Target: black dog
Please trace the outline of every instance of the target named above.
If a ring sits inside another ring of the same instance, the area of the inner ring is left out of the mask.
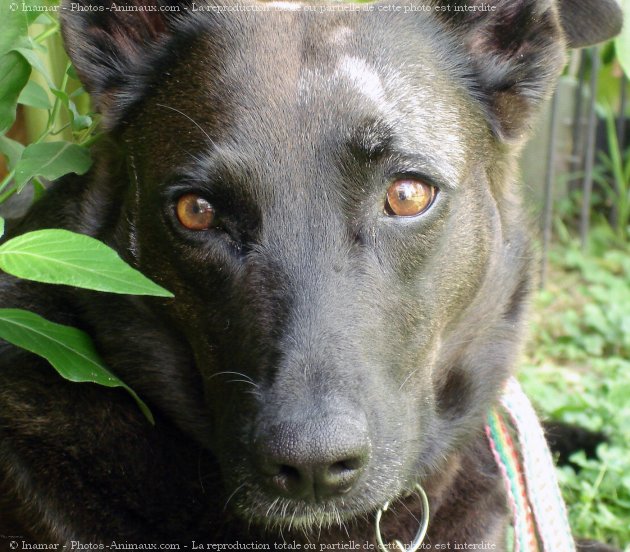
[[[2,275],[2,306],[26,308],[89,332],[108,366],[148,402],[158,421],[151,428],[125,392],[64,382],[43,360],[4,344],[0,350],[0,479],[4,532],[45,543],[284,542],[346,543],[373,539],[373,513],[387,501],[401,499],[382,531],[405,542],[415,534],[418,503],[408,496],[417,481],[428,491],[432,517],[426,544],[485,543],[503,551],[509,516],[502,483],[483,433],[484,420],[511,371],[519,347],[524,306],[531,286],[529,230],[521,212],[514,162],[531,121],[564,64],[564,50],[605,39],[619,30],[621,16],[614,0],[499,0],[357,5],[259,4],[208,5],[173,3],[149,6],[142,0],[129,0],[108,11],[94,11],[104,0],[80,0],[79,9],[67,2],[62,17],[66,45],[78,72],[105,118],[109,138],[99,146],[91,175],[61,180],[10,232],[14,235],[38,228],[61,227],[95,236],[117,249],[125,259],[175,294],[175,300],[122,297],[34,284]]]

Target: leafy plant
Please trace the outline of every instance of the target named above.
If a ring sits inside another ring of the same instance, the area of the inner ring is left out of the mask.
[[[0,268],[15,276],[43,283],[62,284],[113,293],[172,297],[172,294],[155,284],[140,273],[122,261],[116,252],[94,238],[60,229],[51,229],[30,232],[9,240],[0,247]]]
[[[73,382],[88,382],[110,387],[121,387],[127,390],[136,401],[141,410],[150,422],[155,422],[149,409],[136,393],[108,370],[95,350],[89,336],[78,329],[53,323],[32,312],[19,309],[0,309],[0,337],[17,346],[23,348],[48,360],[61,376]]]
[[[620,63],[623,68],[626,75],[630,76],[630,22],[627,17],[630,12],[630,0],[621,0],[622,4],[622,9],[625,16],[624,25],[621,33],[615,40],[615,48]]]
[[[0,44],[0,133],[5,133],[15,121],[18,105],[27,106],[30,120],[36,121],[36,111],[45,111],[46,119],[43,130],[36,134],[36,123],[29,130],[29,143],[26,147],[4,135],[0,141],[0,152],[6,157],[8,173],[0,183],[0,203],[14,194],[21,192],[28,183],[32,183],[40,194],[43,190],[41,179],[53,180],[69,173],[84,174],[91,166],[89,146],[98,139],[98,117],[88,110],[89,101],[65,55],[53,55],[54,47],[60,42],[59,23],[50,11],[44,13],[24,11],[16,4],[2,3],[0,16],[9,31]],[[53,74],[62,66],[60,81],[56,83]],[[33,5],[35,0],[29,0],[25,5]],[[40,29],[33,37],[33,29]]]
[[[89,147],[97,138],[98,117],[89,111],[87,97],[65,55],[53,55],[52,48],[60,42],[58,20],[48,13],[23,11],[19,5],[2,2],[0,6],[0,18],[3,22],[3,31],[0,37],[0,153],[4,154],[8,171],[0,183],[0,204],[29,185],[34,187],[36,197],[44,191],[43,180],[53,180],[70,173],[85,174],[92,164]],[[0,269],[17,277],[45,283],[68,285],[106,292],[167,297],[172,295],[123,262],[115,251],[91,237],[58,229],[46,229],[13,238],[0,246]],[[132,389],[110,372],[98,355],[88,335],[77,329],[53,323],[32,312],[18,309],[0,309],[0,338],[45,358],[63,378],[76,382],[89,382],[110,387],[122,387],[132,395],[147,418],[153,423],[153,418],[147,406]],[[25,146],[5,135],[15,122],[19,104],[28,107],[30,113],[44,111],[47,116],[41,132],[30,128],[31,143]],[[0,218],[0,237],[4,231],[4,221]],[[55,85],[54,72],[61,74]],[[23,4],[32,5],[33,0],[27,0]]]
[[[538,293],[534,308],[533,338],[520,376],[525,388],[543,414],[549,417],[596,431],[605,431],[611,442],[599,446],[596,459],[588,459],[582,452],[571,457],[577,467],[568,466],[559,469],[559,479],[568,507],[573,530],[581,536],[609,542],[630,552],[630,456],[626,448],[630,439],[630,284],[630,247],[612,248],[610,231],[606,226],[594,228],[589,254],[584,254],[576,243],[568,243],[553,250],[550,259],[552,271],[547,289]]]
[[[0,248],[0,269],[18,277],[44,283],[61,284],[114,293],[137,294],[172,297],[170,293],[154,283],[120,259],[117,253],[102,243],[88,236],[59,229],[50,229],[27,233],[5,242]],[[75,382],[88,382],[111,387],[122,387],[130,393],[151,423],[153,418],[149,409],[136,393],[108,370],[94,348],[88,335],[78,329],[53,323],[32,312],[19,309],[0,309],[0,338],[47,359],[62,377]]]
[[[594,173],[594,178],[602,187],[608,197],[608,202],[615,206],[617,218],[615,225],[615,231],[619,240],[626,241],[630,240],[630,151],[626,153],[624,162],[624,153],[621,149],[618,140],[614,112],[607,105],[604,109],[609,154],[601,153],[599,158],[606,171],[598,171]],[[609,176],[613,178],[614,186],[609,183]]]

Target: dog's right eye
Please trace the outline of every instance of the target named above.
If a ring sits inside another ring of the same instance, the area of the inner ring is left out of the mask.
[[[193,193],[189,193],[182,196],[178,199],[176,209],[177,217],[181,225],[190,230],[197,231],[209,230],[214,224],[216,216],[214,209],[208,201],[201,197]]]

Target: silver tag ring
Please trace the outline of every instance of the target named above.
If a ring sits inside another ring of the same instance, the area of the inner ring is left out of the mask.
[[[408,549],[397,539],[393,541],[389,546],[384,544],[380,529],[380,523],[382,515],[389,508],[389,501],[377,512],[375,520],[375,530],[376,538],[380,552],[391,552],[392,546],[396,548],[400,552],[416,552],[422,544],[427,533],[429,521],[429,504],[427,495],[421,485],[416,484],[415,489],[420,495],[422,502],[422,517],[419,528]]]

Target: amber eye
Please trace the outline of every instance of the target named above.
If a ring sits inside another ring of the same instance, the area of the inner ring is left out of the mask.
[[[401,217],[411,217],[416,216],[424,212],[431,206],[436,194],[436,188],[421,181],[409,179],[398,179],[387,189],[387,194],[386,211],[390,214]]]
[[[178,219],[181,224],[188,229],[196,231],[206,230],[213,226],[215,215],[215,211],[208,201],[197,195],[191,193],[182,196],[178,199],[176,210]]]

